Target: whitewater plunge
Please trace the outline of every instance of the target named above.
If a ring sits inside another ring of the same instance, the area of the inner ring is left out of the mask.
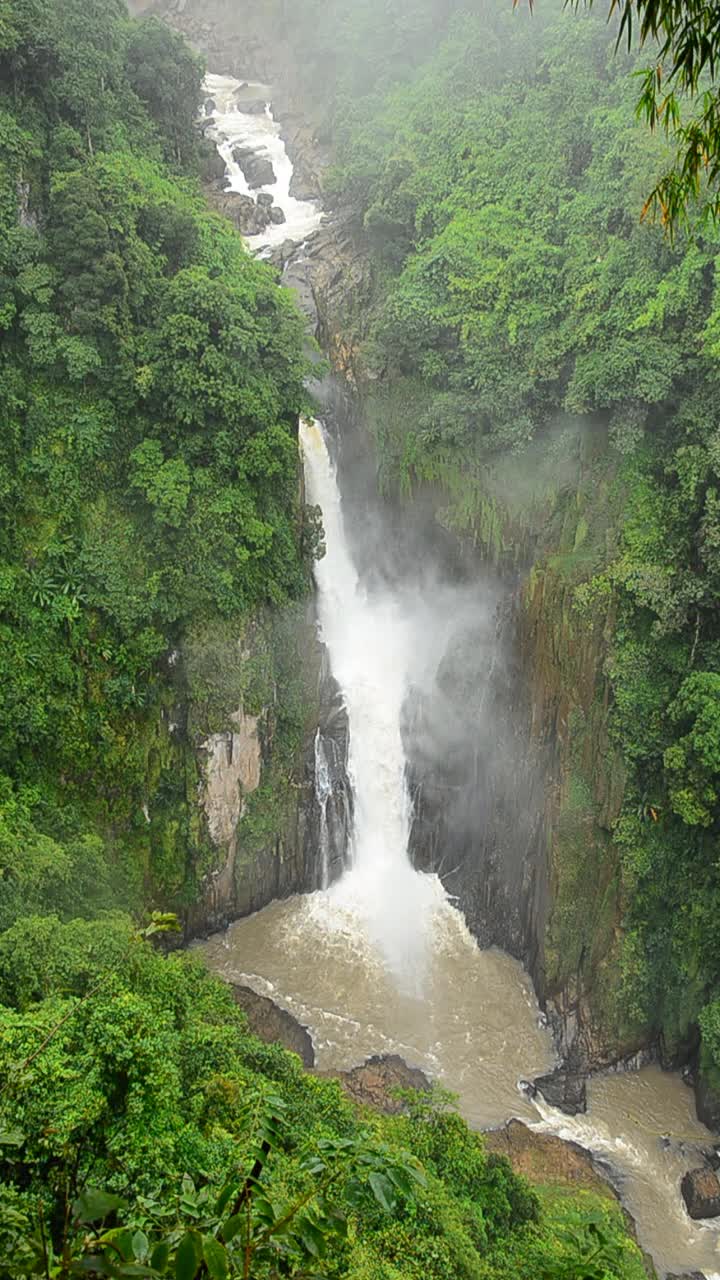
[[[372,593],[361,584],[351,558],[343,525],[338,486],[320,425],[303,421],[300,432],[309,498],[322,509],[327,551],[317,565],[318,609],[322,638],[329,651],[332,671],[343,693],[350,728],[348,770],[355,799],[355,815],[346,873],[328,893],[328,906],[341,917],[343,912],[361,927],[369,944],[380,953],[398,985],[420,995],[440,916],[450,911],[440,880],[415,871],[408,858],[411,811],[406,778],[406,758],[401,733],[402,710],[418,659],[415,619],[403,599],[383,593]]]

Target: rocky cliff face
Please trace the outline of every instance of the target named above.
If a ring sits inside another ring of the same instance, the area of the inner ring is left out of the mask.
[[[345,770],[347,755],[347,720],[337,687],[329,673],[325,651],[318,638],[312,603],[285,614],[248,620],[243,636],[205,633],[189,638],[183,656],[186,684],[188,741],[196,762],[195,829],[197,833],[197,885],[185,918],[187,936],[213,931],[277,898],[318,888],[325,878],[324,853],[332,879],[343,863],[350,818],[349,788]],[[317,788],[318,742],[323,744],[327,766],[327,795]]]
[[[465,636],[445,659],[435,691],[416,707],[410,734],[415,801],[414,848],[418,864],[438,871],[466,914],[469,925],[482,944],[498,944],[525,961],[550,1020],[560,1052],[572,1069],[581,1072],[654,1051],[641,1027],[629,1033],[618,1005],[621,979],[618,955],[622,910],[618,849],[610,833],[623,803],[624,767],[609,734],[610,690],[605,673],[614,627],[613,601],[578,610],[575,592],[577,583],[612,535],[607,513],[613,463],[599,463],[597,456],[584,459],[527,527],[519,531],[496,504],[496,538],[483,537],[479,527],[469,531],[476,557],[495,568],[498,584],[494,623]],[[526,561],[512,551],[520,545]]]

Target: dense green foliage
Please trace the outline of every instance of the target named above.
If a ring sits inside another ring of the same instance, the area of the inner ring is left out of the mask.
[[[663,174],[648,197],[647,208],[660,210],[663,224],[672,232],[701,206],[704,215],[717,221],[720,210],[720,94],[716,85],[720,53],[720,31],[717,7],[686,0],[624,0],[619,4],[611,3],[610,10],[620,13],[620,36],[631,47],[635,37],[652,60],[645,71],[638,109],[653,130],[662,128],[677,146],[672,166]]]
[[[547,1193],[542,1200],[445,1105],[420,1097],[405,1116],[358,1115],[336,1083],[305,1074],[296,1056],[251,1037],[229,990],[189,955],[162,956],[133,934],[128,919],[109,916],[102,921],[61,924],[57,917],[26,918],[0,937],[0,1272],[5,1276],[92,1274],[254,1277],[301,1274],[388,1280],[543,1280],[643,1280],[640,1252],[626,1235],[619,1210],[606,1201]]]
[[[595,768],[623,772],[625,801],[613,831],[619,876],[604,904],[603,938],[624,933],[602,1013],[619,1042],[661,1032],[667,1053],[687,1052],[698,1024],[704,1032],[703,1065],[720,1073],[718,1035],[720,873],[716,855],[720,824],[720,615],[720,458],[716,409],[720,387],[718,233],[669,242],[661,228],[640,220],[644,200],[671,160],[664,139],[635,117],[640,57],[616,47],[617,25],[608,27],[602,14],[473,3],[444,13],[409,0],[386,19],[376,5],[347,21],[346,39],[356,42],[358,79],[343,64],[332,69],[327,90],[337,159],[330,186],[338,203],[351,204],[373,261],[372,291],[356,331],[357,367],[366,377],[368,418],[376,432],[383,483],[408,496],[421,484],[438,492],[440,521],[482,546],[496,561],[516,564],[530,553],[549,576],[546,600],[562,610],[573,593],[575,635],[605,625],[606,671],[598,671],[598,706],[582,732],[609,720],[608,764],[595,758]],[[591,873],[593,843],[581,823],[564,856],[570,869],[558,910],[582,913],[582,901],[571,904],[573,876]],[[413,27],[393,73],[381,50],[395,47],[403,21]],[[551,615],[544,622],[551,634],[566,624]],[[604,713],[604,676],[610,683],[611,708]],[[329,23],[337,21],[341,5],[328,4]],[[585,808],[585,819],[599,822],[598,809]]]
[[[193,804],[182,806],[197,784],[173,707],[184,702],[183,664],[175,662],[189,635],[229,623],[239,639],[250,610],[287,605],[306,589],[298,505],[296,421],[304,396],[303,323],[269,268],[252,260],[231,227],[207,211],[195,177],[194,120],[203,68],[181,39],[156,20],[130,21],[120,0],[11,0],[0,18],[0,412],[4,445],[0,477],[0,929],[22,909],[94,910],[121,902],[140,904],[156,893],[169,905],[183,888]]]

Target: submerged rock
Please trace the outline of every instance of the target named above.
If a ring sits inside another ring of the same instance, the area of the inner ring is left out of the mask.
[[[306,1068],[314,1067],[315,1057],[312,1039],[306,1027],[299,1023],[288,1011],[283,1009],[267,997],[261,996],[249,987],[232,984],[232,992],[234,1000],[246,1013],[251,1031],[266,1043],[279,1043],[299,1056]]]
[[[716,1174],[711,1168],[703,1166],[692,1170],[685,1174],[681,1183],[681,1189],[687,1210],[691,1218],[696,1219],[712,1218],[720,1216],[720,1182]]]
[[[546,1102],[569,1115],[585,1113],[587,1109],[586,1082],[584,1076],[563,1067],[558,1067],[554,1071],[535,1078],[530,1087],[531,1094],[539,1091]]]
[[[265,113],[267,104],[264,98],[252,98],[244,99],[241,95],[241,89],[236,92],[236,103],[238,111],[244,114],[255,115],[261,115]]]

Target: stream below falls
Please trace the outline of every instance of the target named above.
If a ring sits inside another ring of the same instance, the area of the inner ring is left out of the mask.
[[[458,1094],[462,1112],[474,1127],[497,1127],[515,1115],[530,1125],[581,1144],[596,1156],[635,1219],[640,1243],[652,1255],[660,1274],[696,1271],[720,1280],[720,1231],[715,1224],[690,1221],[678,1189],[683,1172],[700,1162],[700,1149],[713,1143],[712,1135],[695,1117],[693,1095],[678,1076],[650,1066],[636,1073],[606,1073],[588,1082],[588,1114],[572,1118],[524,1095],[518,1083],[548,1070],[555,1062],[554,1048],[527,975],[516,961],[496,950],[481,951],[438,880],[413,869],[408,852],[411,813],[400,719],[409,688],[436,670],[454,623],[446,597],[441,610],[421,593],[369,586],[358,577],[346,534],[336,474],[321,424],[302,424],[301,440],[309,501],[322,507],[328,554],[316,564],[320,629],[348,711],[350,737],[348,771],[354,794],[354,825],[344,873],[333,885],[313,894],[276,903],[200,945],[208,964],[226,979],[251,986],[291,1012],[312,1034],[319,1069],[347,1068],[376,1053],[397,1053]],[[238,143],[271,154],[276,181],[265,188],[287,215],[287,222],[251,239],[252,250],[263,253],[282,238],[301,242],[320,223],[321,209],[291,196],[292,165],[269,106],[260,116],[243,114],[241,85],[227,77],[209,77],[207,87],[216,102],[212,134],[228,166],[228,189],[249,190],[231,152]]]

